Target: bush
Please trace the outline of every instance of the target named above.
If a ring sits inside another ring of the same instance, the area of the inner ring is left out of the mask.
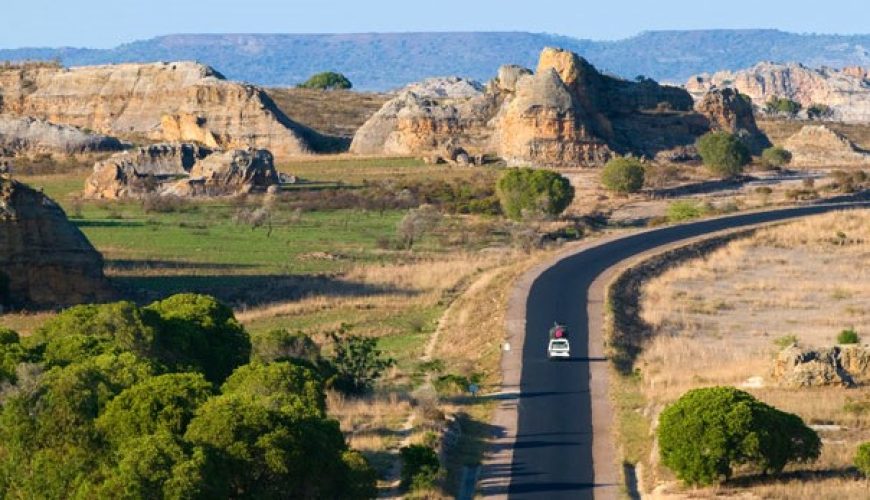
[[[335,72],[329,71],[316,74],[312,76],[307,80],[296,87],[301,88],[316,89],[323,90],[344,89],[348,89],[352,88],[352,83],[343,74]]]
[[[678,478],[689,484],[706,484],[729,479],[736,465],[747,465],[766,473],[779,473],[787,463],[815,460],[820,455],[821,442],[816,432],[806,426],[798,416],[778,410],[759,401],[746,392],[730,387],[714,387],[691,390],[662,411],[657,432],[662,462],[676,474]]]
[[[397,225],[397,233],[405,248],[410,250],[418,239],[434,229],[440,224],[442,217],[436,208],[431,205],[425,204],[415,209],[410,209]]]
[[[349,326],[343,325],[337,332],[330,332],[330,337],[334,345],[334,353],[331,361],[335,373],[333,381],[333,386],[340,391],[351,394],[359,394],[370,392],[374,386],[375,381],[380,377],[384,370],[394,364],[394,360],[382,357],[382,353],[377,347],[377,339],[352,335],[348,335]]]
[[[792,154],[784,148],[775,146],[765,149],[762,153],[761,159],[764,166],[770,168],[779,168],[789,163],[792,158]]]
[[[854,328],[845,329],[840,332],[837,337],[837,344],[856,344],[860,343],[860,338]]]
[[[605,188],[618,193],[633,193],[638,191],[643,187],[645,174],[644,167],[638,159],[627,157],[618,157],[610,160],[604,167],[601,176],[601,181]]]
[[[424,489],[431,487],[437,478],[441,466],[436,453],[432,448],[422,445],[410,445],[400,449],[400,453],[402,461],[401,483],[405,487],[413,490]]]
[[[862,474],[866,477],[870,477],[870,442],[866,442],[858,446],[854,460],[854,464],[861,474]]]
[[[530,214],[549,215],[553,216],[562,213],[570,204],[574,196],[574,189],[567,178],[554,171],[526,168],[512,168],[503,173],[497,182],[496,189],[503,211],[510,219],[519,220]]]
[[[791,118],[795,117],[799,113],[802,108],[801,104],[793,100],[782,97],[773,97],[765,104],[765,113],[773,115],[784,115]]]
[[[750,153],[747,147],[736,135],[725,132],[709,132],[698,139],[697,148],[703,162],[714,174],[726,177],[733,177],[742,173],[743,167],[751,161]]]
[[[710,212],[710,208],[708,206],[693,200],[679,200],[668,204],[666,217],[669,222],[678,222],[692,219],[700,217]]]
[[[302,360],[315,365],[320,361],[320,347],[307,335],[302,332],[292,333],[284,329],[276,329],[251,336],[252,346],[252,358],[259,361],[266,363],[282,360]]]
[[[811,120],[827,120],[832,118],[834,114],[834,110],[830,106],[823,104],[813,104],[807,108],[807,117]]]

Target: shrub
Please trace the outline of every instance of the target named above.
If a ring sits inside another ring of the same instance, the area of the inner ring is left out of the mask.
[[[820,455],[821,442],[816,432],[806,426],[798,416],[778,410],[759,401],[746,392],[730,387],[714,387],[691,390],[662,411],[657,431],[662,462],[687,484],[706,484],[729,479],[735,465],[748,465],[766,473],[779,473],[788,462],[813,461]]]
[[[698,218],[710,212],[709,207],[694,200],[679,200],[668,204],[666,218],[671,222],[676,222]]]
[[[377,339],[352,335],[348,335],[349,327],[345,324],[336,332],[330,332],[330,337],[334,345],[334,353],[331,361],[335,373],[332,386],[343,392],[353,394],[359,394],[371,391],[376,380],[380,377],[384,370],[394,364],[394,360],[382,357],[382,353],[377,347]]]
[[[639,160],[631,157],[618,157],[610,160],[604,167],[601,176],[601,183],[609,190],[620,193],[633,193],[638,191],[643,187],[645,174],[644,168]]]
[[[834,110],[830,106],[823,104],[813,104],[807,108],[807,117],[811,120],[827,120],[832,118],[834,114]]]
[[[765,113],[773,115],[784,115],[788,117],[793,117],[797,115],[802,108],[801,104],[793,100],[782,97],[772,97],[765,105]]]
[[[792,154],[784,148],[775,146],[765,149],[762,153],[761,159],[764,166],[770,168],[779,168],[789,163],[792,158]]]
[[[261,362],[268,363],[280,360],[288,360],[292,359],[306,361],[315,365],[320,359],[320,347],[307,335],[302,332],[292,333],[284,329],[274,329],[263,333],[252,335],[252,358]]]
[[[704,164],[715,174],[725,177],[733,177],[742,173],[743,168],[751,159],[748,148],[736,135],[726,132],[709,132],[698,139],[697,148]]]
[[[431,487],[437,478],[441,466],[436,453],[432,448],[422,445],[410,445],[400,449],[400,453],[402,461],[401,481],[403,486],[412,490],[425,489]]]
[[[410,209],[397,225],[397,232],[405,248],[410,250],[419,238],[436,228],[441,221],[442,217],[436,208],[431,205],[425,204],[415,209]]]
[[[340,73],[330,71],[314,74],[307,80],[296,87],[303,88],[324,90],[343,89],[348,89],[352,88],[352,84],[346,76]]]
[[[851,328],[842,330],[838,335],[837,340],[838,344],[856,344],[860,343],[860,338],[854,328]]]
[[[574,189],[568,179],[556,172],[545,170],[526,168],[511,168],[502,174],[497,183],[496,190],[504,213],[511,219],[518,220],[529,214],[557,215],[563,212],[570,204],[574,196]]]
[[[866,477],[870,477],[870,442],[866,442],[858,446],[854,460],[854,463],[859,472]]]
[[[797,345],[799,341],[798,337],[794,335],[784,335],[773,340],[774,345],[775,345],[781,349],[784,349],[793,345]]]

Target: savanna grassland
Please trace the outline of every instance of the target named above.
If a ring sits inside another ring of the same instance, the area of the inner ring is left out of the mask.
[[[382,475],[384,491],[396,485],[396,452],[401,445],[428,441],[444,428],[443,414],[458,415],[464,438],[448,458],[447,489],[455,488],[462,465],[479,461],[489,404],[462,395],[470,379],[485,387],[497,383],[504,294],[514,277],[537,258],[517,235],[520,227],[490,213],[497,169],[432,166],[410,159],[338,159],[293,162],[279,167],[300,180],[279,194],[215,200],[150,199],[130,201],[84,201],[79,194],[89,169],[81,168],[43,174],[38,171],[16,176],[22,181],[41,188],[62,205],[70,218],[104,256],[106,272],[122,296],[143,304],[181,291],[211,294],[230,306],[252,337],[277,328],[304,332],[329,350],[329,333],[348,325],[352,333],[379,338],[378,347],[395,362],[371,396],[357,398],[328,394],[329,414],[339,419],[350,446],[363,452]],[[434,203],[443,214],[410,242],[400,225],[407,212],[422,203]],[[28,335],[54,313],[22,313],[2,315],[0,323]]]
[[[747,494],[764,498],[859,498],[867,495],[867,482],[857,478],[852,465],[857,445],[870,439],[870,388],[826,387],[793,389],[780,387],[770,374],[776,352],[793,342],[814,348],[834,346],[838,332],[851,328],[866,338],[870,331],[870,210],[854,210],[823,215],[759,230],[750,237],[734,241],[704,257],[683,263],[648,282],[643,288],[641,317],[655,332],[635,364],[637,371],[631,381],[639,419],[625,428],[639,430],[640,435],[627,437],[639,451],[647,490],[666,495],[705,496]],[[823,442],[822,455],[816,463],[789,466],[781,477],[740,476],[718,489],[682,491],[666,468],[658,464],[655,446],[643,445],[644,429],[652,429],[661,409],[690,389],[718,385],[736,386],[778,408],[799,415],[807,424],[816,425]]]

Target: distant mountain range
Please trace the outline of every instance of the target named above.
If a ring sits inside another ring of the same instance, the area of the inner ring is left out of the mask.
[[[870,35],[834,35],[796,34],[773,30],[698,30],[694,31],[650,31],[619,41],[593,41],[549,34],[517,32],[385,33],[350,34],[186,34],[165,36],[124,44],[112,49],[62,48],[36,48],[0,49],[0,60],[57,59],[67,66],[127,62],[195,60],[211,65],[229,78],[270,86],[293,85],[320,71],[333,70],[346,74],[359,90],[390,90],[427,77],[457,75],[485,81],[492,77],[501,64],[512,63],[532,67],[542,47],[557,46],[577,52],[604,71],[628,78],[642,75],[666,82],[683,83],[693,74],[746,67],[761,61],[800,62],[810,66],[870,65]]]

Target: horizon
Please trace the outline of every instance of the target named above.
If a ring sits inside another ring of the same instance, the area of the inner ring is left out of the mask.
[[[557,34],[583,40],[607,41],[625,39],[647,31],[673,31],[773,29],[790,33],[840,35],[863,34],[870,6],[858,0],[830,0],[820,12],[815,1],[797,0],[789,2],[786,10],[776,2],[762,3],[751,0],[735,0],[713,12],[688,0],[663,0],[654,4],[642,3],[632,0],[612,0],[605,5],[555,0],[540,0],[531,8],[505,6],[503,2],[482,1],[471,4],[457,0],[443,0],[437,9],[429,9],[424,17],[397,0],[361,3],[348,0],[336,0],[326,5],[300,1],[252,0],[242,5],[232,0],[197,1],[181,3],[168,0],[153,0],[144,8],[134,4],[92,0],[58,4],[47,0],[33,0],[26,3],[15,3],[4,8],[6,17],[17,21],[0,32],[0,49],[58,47],[105,49],[133,41],[177,34],[334,34],[446,32],[522,32]],[[802,15],[815,10],[812,16]]]

